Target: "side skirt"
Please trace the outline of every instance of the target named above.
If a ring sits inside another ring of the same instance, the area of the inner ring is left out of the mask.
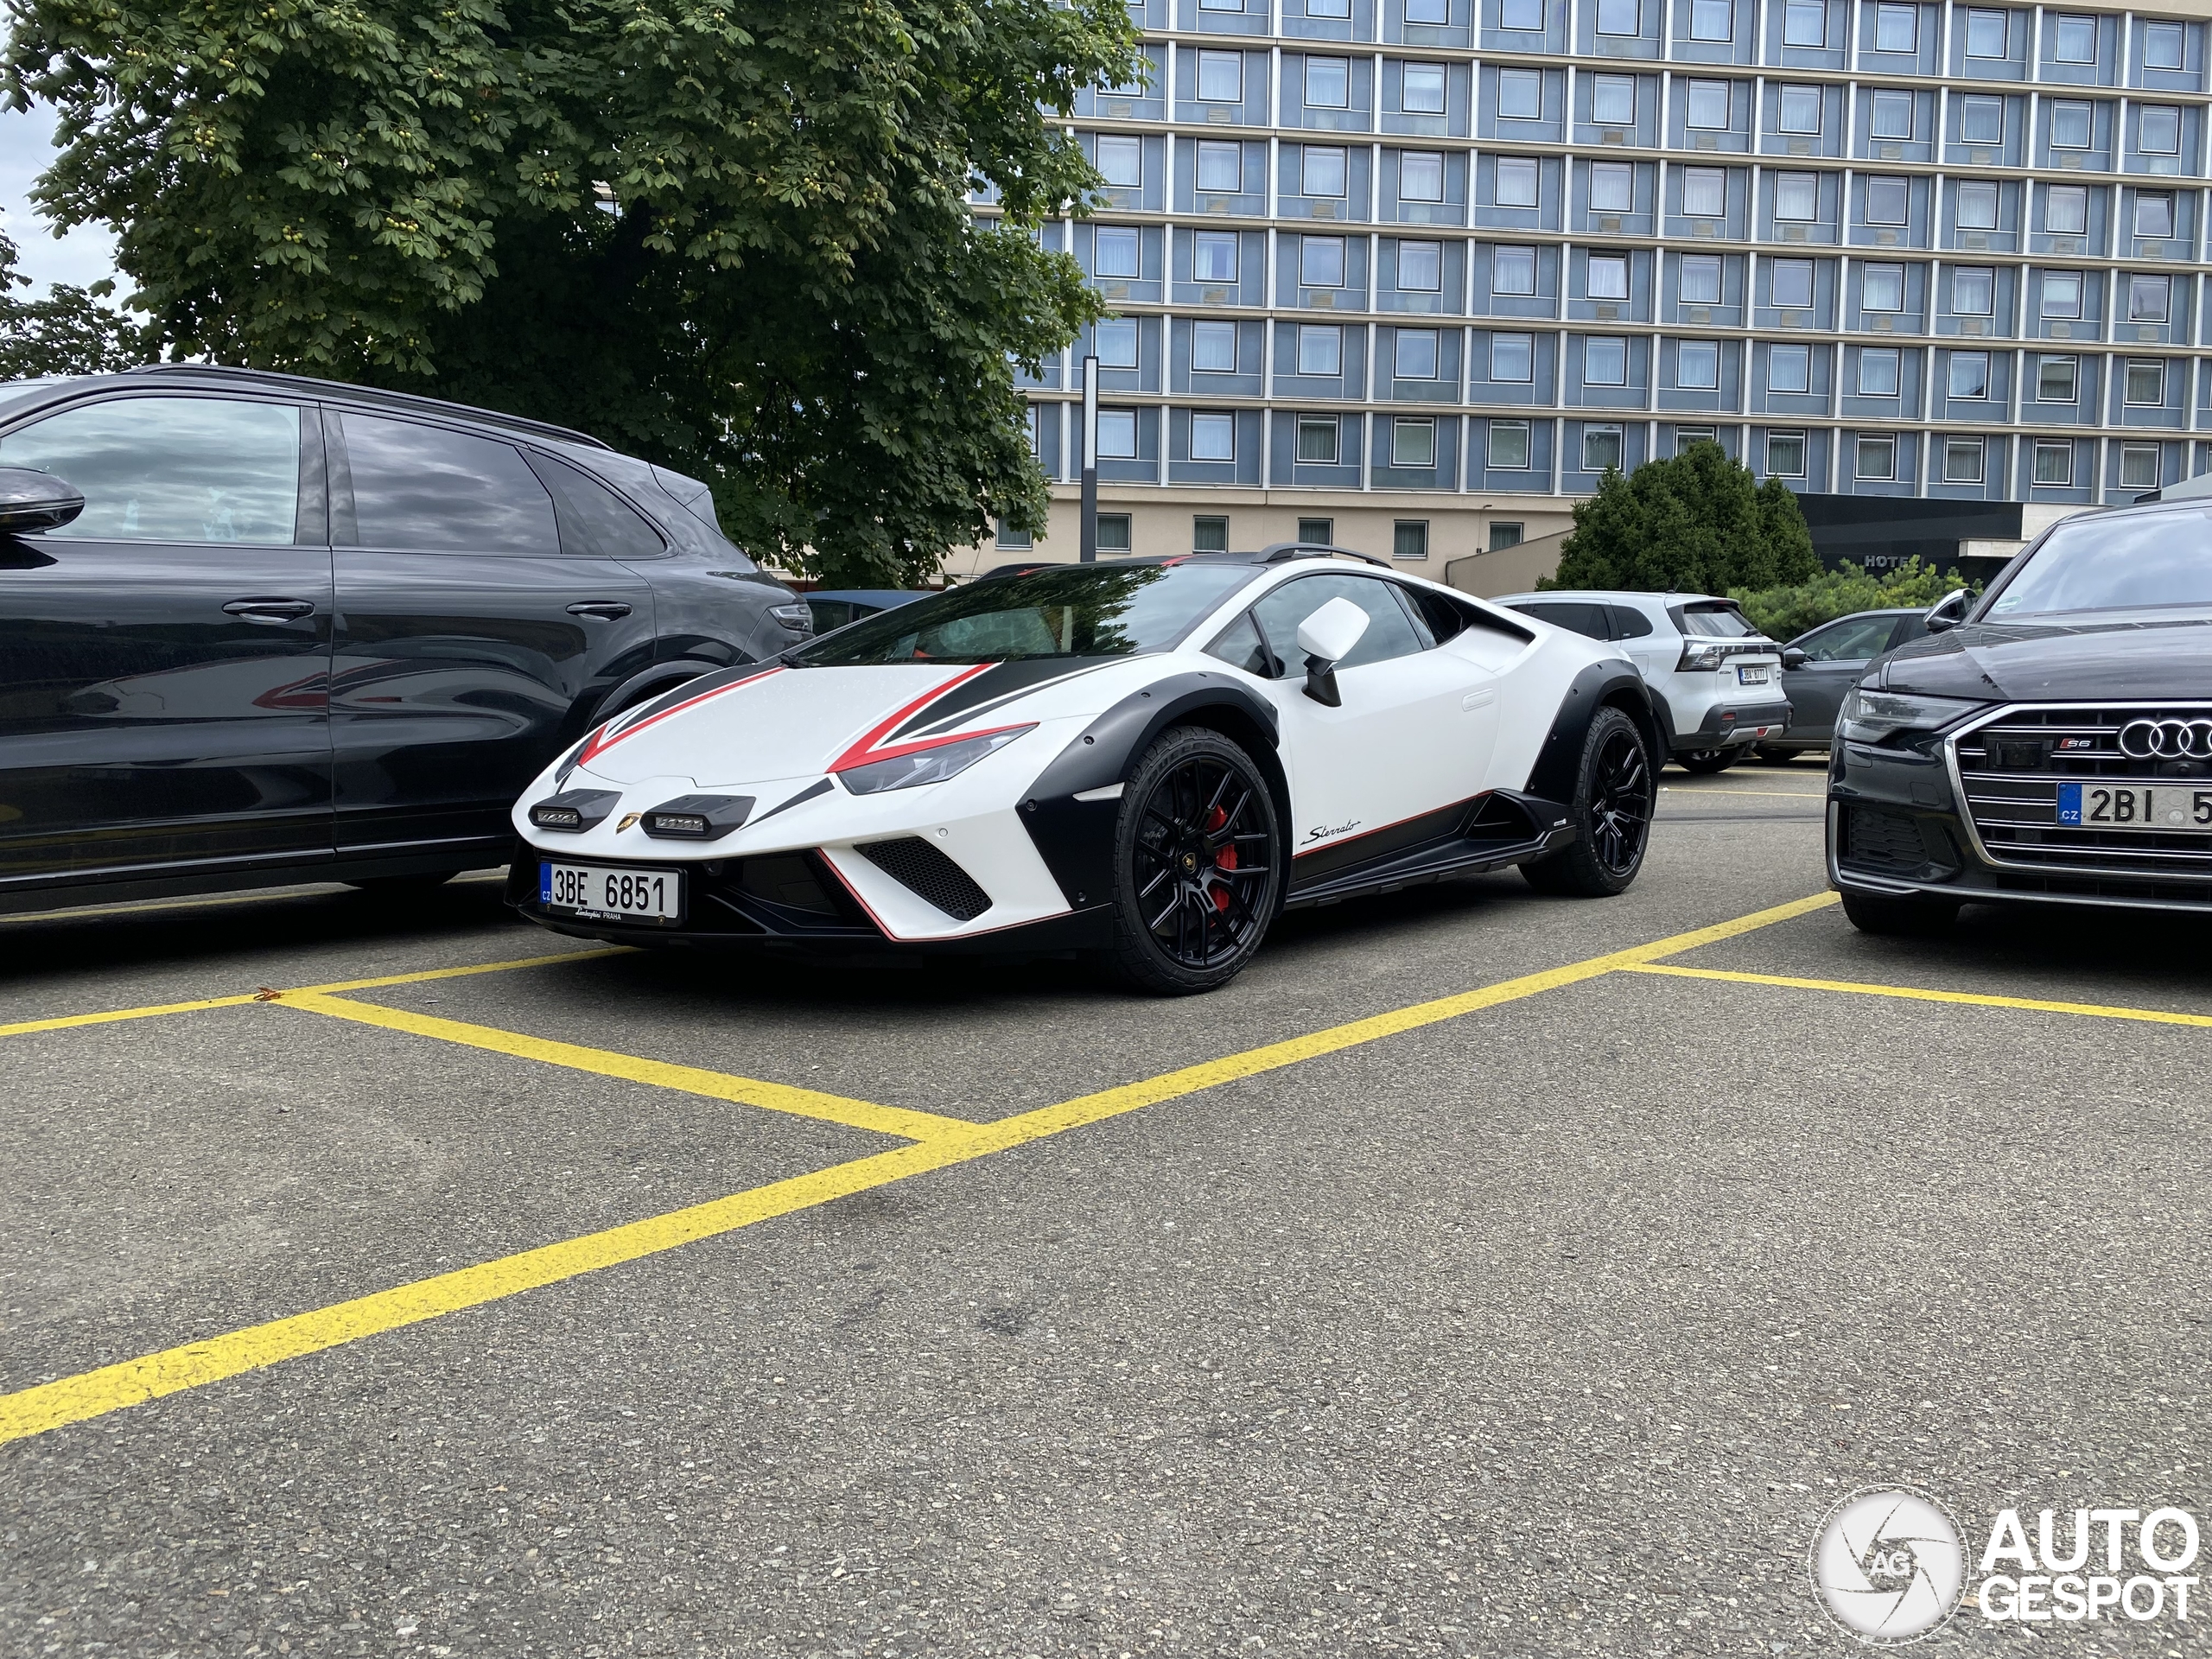
[[[1577,837],[1567,809],[1557,803],[1519,791],[1497,791],[1467,804],[1460,824],[1450,833],[1410,848],[1402,847],[1293,887],[1284,904],[1284,911],[1319,907],[1350,899],[1386,893],[1452,877],[1510,867],[1548,855]]]

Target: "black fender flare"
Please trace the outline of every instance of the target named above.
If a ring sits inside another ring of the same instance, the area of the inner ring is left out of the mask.
[[[1121,808],[1120,798],[1079,801],[1075,796],[1127,782],[1138,760],[1162,733],[1176,725],[1211,726],[1247,749],[1267,778],[1281,824],[1289,824],[1288,781],[1277,753],[1280,739],[1277,713],[1265,699],[1227,674],[1199,671],[1174,675],[1123,699],[1099,715],[1042,771],[1020,804],[1021,822],[1071,906],[1079,910],[1111,902],[1114,839]]]
[[[1646,744],[1655,779],[1669,753],[1650,691],[1634,665],[1623,661],[1602,661],[1589,664],[1579,672],[1562,698],[1550,731],[1530,772],[1525,788],[1528,793],[1559,803],[1571,803],[1574,798],[1583,748],[1598,709],[1606,706],[1619,706],[1634,721]]]

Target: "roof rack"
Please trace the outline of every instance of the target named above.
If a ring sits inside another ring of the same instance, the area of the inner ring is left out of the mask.
[[[1257,556],[1259,563],[1272,563],[1297,558],[1339,556],[1354,559],[1383,569],[1390,568],[1388,562],[1379,557],[1331,544],[1299,542],[1286,542],[1269,544],[1262,549]]]
[[[372,405],[445,414],[479,423],[497,426],[610,451],[613,447],[594,435],[546,422],[424,396],[270,371],[184,362],[148,364],[123,372],[133,376],[150,373],[203,378],[226,382],[305,392]]]

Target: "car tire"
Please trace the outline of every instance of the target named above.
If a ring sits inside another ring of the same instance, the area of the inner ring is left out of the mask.
[[[1955,922],[1961,906],[1957,901],[1876,894],[1844,887],[1841,893],[1841,906],[1848,920],[1859,931],[1873,936],[1923,938],[1939,936],[1948,931]]]
[[[449,882],[462,872],[457,869],[347,880],[343,884],[367,894],[403,899],[426,894]]]
[[[1287,859],[1274,799],[1265,774],[1241,746],[1210,728],[1179,727],[1164,733],[1139,759],[1123,791],[1115,840],[1112,963],[1124,982],[1153,995],[1183,995],[1213,990],[1236,976],[1257,950],[1276,911]]]
[[[1578,833],[1575,841],[1556,852],[1521,867],[1524,879],[1541,893],[1605,898],[1624,892],[1633,881],[1647,851],[1654,798],[1654,771],[1645,743],[1634,721],[1617,708],[1606,707],[1599,709],[1586,734],[1570,810]]]
[[[1741,758],[1741,751],[1735,747],[1682,752],[1673,758],[1688,771],[1700,775],[1710,775],[1726,770]]]
[[[1789,747],[1778,747],[1772,745],[1758,744],[1751,750],[1752,757],[1761,764],[1777,766],[1789,766],[1807,751]]]

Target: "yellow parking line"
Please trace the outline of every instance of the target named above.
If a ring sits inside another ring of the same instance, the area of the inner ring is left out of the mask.
[[[560,951],[525,958],[423,970],[384,976],[330,982],[300,988],[300,993],[283,992],[277,1000],[288,1000],[296,994],[336,994],[499,972],[634,953],[634,947],[608,946],[591,949]]]
[[[88,1013],[0,1026],[0,1038],[241,1005],[257,1000],[256,995],[251,994],[113,1011]]]
[[[2199,1027],[2212,1027],[2212,1016],[2110,1006],[1853,982],[1844,982],[1684,967],[1653,963],[1631,966],[1626,971],[1796,988],[2004,1008],[2072,1014]]]
[[[280,999],[283,1006],[601,1076],[614,1077],[912,1140],[925,1141],[971,1132],[976,1126],[965,1120],[836,1096],[832,1094],[613,1052],[313,992],[289,992]]]
[[[691,1207],[542,1247],[341,1303],[186,1344],[0,1395],[0,1444],[661,1252],[931,1171],[944,1168],[1231,1081],[1730,938],[1833,905],[1836,895],[1824,893],[1719,924],[1338,1027],[934,1138]]]

